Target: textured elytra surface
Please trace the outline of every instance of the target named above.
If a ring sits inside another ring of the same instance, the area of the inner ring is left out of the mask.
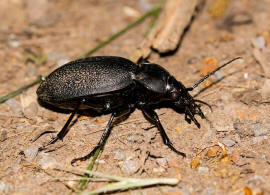
[[[122,89],[128,86],[134,81],[132,79],[138,67],[139,66],[124,58],[111,56],[98,56],[96,57],[91,57],[78,60],[70,62],[66,64],[52,72],[40,86],[37,91],[38,97],[43,101],[58,101],[70,99],[79,97],[84,96],[89,96],[113,91]]]

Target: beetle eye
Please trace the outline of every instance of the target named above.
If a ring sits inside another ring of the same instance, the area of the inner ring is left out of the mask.
[[[176,92],[172,92],[171,95],[172,99],[176,101],[179,99],[179,94]]]

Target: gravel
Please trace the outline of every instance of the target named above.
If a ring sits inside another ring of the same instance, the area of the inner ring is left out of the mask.
[[[253,46],[257,48],[257,49],[261,49],[265,48],[266,42],[263,36],[257,36],[259,37],[255,37],[252,41]]]
[[[0,181],[0,194],[9,194],[13,187],[11,186],[13,185]]]
[[[121,171],[126,175],[132,175],[138,171],[140,167],[140,165],[138,161],[132,160],[125,160],[123,163],[122,168],[121,166]]]
[[[116,160],[123,161],[125,158],[125,154],[119,149],[115,149],[114,152],[115,156],[114,154],[114,160]]]
[[[52,157],[47,154],[44,153],[43,152],[42,157],[38,162],[39,165],[44,169],[51,168],[55,166],[57,162],[56,159]]]
[[[226,138],[226,137],[222,139],[222,143],[226,145],[227,147],[231,147],[235,145],[237,143],[235,141],[229,138]]]
[[[30,161],[32,160],[37,156],[38,152],[38,148],[36,147],[30,147],[26,149],[25,148],[24,153],[26,158]]]

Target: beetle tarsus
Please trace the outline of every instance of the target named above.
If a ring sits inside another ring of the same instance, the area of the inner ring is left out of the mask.
[[[89,159],[89,158],[93,156],[98,148],[102,147],[103,146],[99,146],[99,145],[95,147],[90,153],[85,156],[73,159],[71,162],[71,164],[72,166],[75,162],[80,161],[85,161]]]

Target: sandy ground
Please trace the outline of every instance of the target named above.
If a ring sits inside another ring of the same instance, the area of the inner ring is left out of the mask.
[[[218,78],[222,79],[206,89],[203,83],[191,94],[213,106],[213,111],[203,105],[202,109],[209,120],[197,118],[201,125],[200,129],[184,120],[184,115],[166,107],[157,110],[161,121],[175,147],[188,155],[184,160],[163,144],[157,129],[144,118],[141,111],[137,110],[121,123],[114,126],[112,133],[94,169],[108,174],[142,178],[155,177],[165,177],[180,178],[180,183],[175,186],[158,186],[121,192],[127,194],[203,194],[207,195],[218,194],[270,194],[270,154],[269,150],[270,120],[269,90],[270,86],[269,62],[270,56],[270,0],[257,1],[245,0],[230,1],[225,13],[218,19],[213,19],[207,10],[213,1],[209,0],[198,14],[185,35],[178,50],[172,55],[161,57],[154,52],[148,60],[162,65],[187,87],[191,86],[201,78],[200,72],[205,64],[207,58],[214,58],[220,64],[240,55],[244,60],[235,61],[212,78],[211,82]],[[23,0],[1,0],[0,5],[0,84],[0,94],[5,94],[33,81],[40,75],[46,75],[64,63],[76,58],[135,19],[158,2],[154,0],[125,1],[95,0],[82,0],[78,1],[66,0],[45,1]],[[42,107],[38,104],[35,92],[38,86],[34,86],[20,95],[0,105],[0,194],[66,194],[71,191],[62,183],[56,181],[54,177],[61,178],[73,178],[75,175],[45,168],[57,162],[64,166],[69,165],[72,159],[87,154],[99,140],[110,115],[91,117],[83,116],[79,118],[63,141],[50,146],[53,152],[35,154],[36,149],[49,141],[55,134],[46,134],[36,141],[32,142],[35,137],[45,131],[59,131],[66,122],[68,115],[64,113],[58,113]],[[147,20],[97,52],[94,55],[114,55],[130,58],[143,40],[149,24]],[[92,183],[88,185],[87,190],[95,189],[107,183]],[[77,167],[86,168],[91,160],[77,163]],[[68,181],[67,183],[76,187],[78,182]],[[19,155],[19,151],[24,151],[26,156]],[[245,24],[239,25],[242,21],[250,21]]]

